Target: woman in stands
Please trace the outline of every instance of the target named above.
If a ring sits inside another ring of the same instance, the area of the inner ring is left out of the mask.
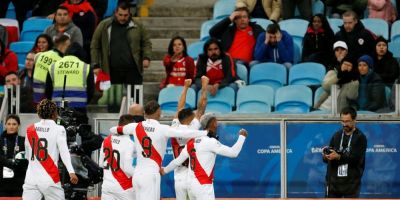
[[[18,68],[18,62],[17,55],[6,47],[2,40],[0,38],[0,85],[4,85],[5,81],[5,76],[6,76],[8,72],[12,71],[17,72]]]
[[[6,119],[5,130],[0,137],[0,186],[0,197],[21,197],[22,193],[22,186],[24,182],[27,164],[28,164],[27,160],[20,159],[21,152],[25,151],[24,142],[25,138],[18,135],[18,132],[20,124],[20,120],[18,116],[10,114]],[[15,159],[16,155],[18,159]]]
[[[391,87],[396,79],[399,77],[399,65],[398,61],[394,58],[392,53],[388,50],[388,41],[382,37],[381,36],[377,38],[376,43],[376,50],[374,53],[374,72],[376,72],[381,78],[382,79],[386,86]]]
[[[195,72],[195,66],[194,61],[187,53],[187,48],[186,41],[181,36],[177,36],[172,38],[169,44],[168,49],[168,54],[164,57],[163,64],[165,68],[166,72],[166,79],[161,82],[160,87],[161,88],[172,86],[184,86],[184,79],[191,79],[193,80]]]
[[[333,56],[332,47],[334,43],[334,33],[329,24],[325,16],[321,14],[317,14],[312,17],[310,21],[305,35],[303,39],[303,43],[302,60],[304,62],[315,62],[323,64],[327,67],[328,63]]]
[[[374,66],[373,59],[367,55],[362,55],[358,60],[358,70],[360,75],[359,80],[360,84],[358,93],[357,106],[358,110],[372,111],[375,112],[386,107],[385,91],[385,87],[384,83],[381,78],[378,74],[374,72]]]
[[[50,36],[46,34],[41,34],[36,38],[34,46],[31,51],[35,53],[44,52],[53,49],[53,45],[54,45],[52,40]]]

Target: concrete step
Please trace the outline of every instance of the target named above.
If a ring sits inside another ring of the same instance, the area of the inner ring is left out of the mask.
[[[165,71],[161,70],[157,71],[145,71],[143,75],[144,75],[143,77],[143,81],[146,82],[156,82],[161,83],[161,82],[165,77],[166,79],[166,75]]]
[[[171,38],[179,35],[180,36],[184,38],[199,38],[200,36],[200,27],[192,28],[194,27],[178,27],[174,28],[166,27],[149,27],[147,28],[150,39],[151,38]]]
[[[151,100],[158,100],[158,95],[160,90],[159,87],[160,82],[144,82],[143,85],[143,92],[144,98],[143,100],[145,104]]]
[[[146,27],[170,27],[168,28],[177,27],[193,27],[195,28],[200,27],[203,22],[209,20],[209,18],[207,17],[183,17],[179,16],[181,17],[145,17],[141,18],[141,20],[145,26]]]
[[[173,6],[169,6],[159,5],[156,4],[151,7],[149,11],[149,16],[154,17],[180,17],[184,16],[197,17],[212,17],[212,5],[201,6],[199,5],[191,5],[191,4],[196,2],[197,1],[192,1],[188,4],[178,5]]]

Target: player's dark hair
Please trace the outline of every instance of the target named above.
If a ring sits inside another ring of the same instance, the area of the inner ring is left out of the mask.
[[[157,101],[153,100],[151,101],[149,101],[145,106],[144,111],[145,109],[145,114],[148,115],[153,115],[160,107],[160,106]]]
[[[186,119],[189,117],[193,116],[194,114],[192,109],[190,108],[185,108],[183,109],[178,112],[178,119],[180,122],[181,123]]]
[[[216,121],[216,117],[211,117],[207,122],[206,127],[205,125],[204,129],[208,129],[211,124],[215,119]]]
[[[123,126],[128,124],[134,122],[134,116],[127,114],[120,116],[118,124],[119,126]]]
[[[37,110],[38,116],[42,119],[52,119],[55,112],[57,112],[57,108],[56,104],[52,101],[48,99],[43,99],[42,102],[41,100],[37,106]]]
[[[13,119],[18,123],[16,124],[20,125],[20,119],[18,115],[13,114],[9,114],[6,118],[6,124],[9,119]]]
[[[350,114],[352,119],[354,120],[355,118],[356,120],[357,114],[356,110],[352,107],[346,107],[342,109],[340,113],[340,116]]]

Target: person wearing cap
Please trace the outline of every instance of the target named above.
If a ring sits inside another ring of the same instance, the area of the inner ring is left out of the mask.
[[[342,61],[347,55],[348,53],[348,48],[346,43],[342,41],[336,41],[333,46],[334,56],[334,57],[331,62],[332,63],[328,66],[328,70],[337,69],[339,69]]]
[[[378,74],[374,72],[374,66],[373,59],[367,55],[362,55],[358,60],[359,81],[360,83],[357,102],[357,106],[358,110],[372,111],[375,112],[385,107],[386,105],[385,92],[385,88],[384,84],[382,80]]]
[[[248,134],[245,129],[240,129],[237,142],[231,147],[225,146],[218,141],[217,131],[218,123],[216,116],[212,113],[207,113],[201,117],[200,123],[203,128],[208,131],[208,135],[189,140],[179,156],[179,157],[170,162],[166,167],[160,169],[160,174],[163,175],[170,172],[182,164],[185,160],[189,158],[189,164],[190,168],[188,176],[189,198],[192,199],[215,199],[213,183],[214,175],[214,167],[217,154],[218,155],[234,158],[238,156]]]
[[[387,87],[392,87],[393,84],[398,77],[399,79],[399,64],[396,58],[394,58],[392,53],[388,49],[388,41],[384,38],[380,36],[380,37],[377,38],[376,45],[376,50],[374,53],[374,72],[375,72],[380,76]]]

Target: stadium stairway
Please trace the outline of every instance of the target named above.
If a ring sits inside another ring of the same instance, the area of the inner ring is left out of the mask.
[[[169,43],[171,38],[178,35],[184,37],[188,45],[199,40],[201,24],[212,17],[212,7],[216,0],[204,0],[200,1],[186,0],[156,0],[149,10],[149,17],[140,17],[148,32],[151,38],[153,53],[152,60],[150,68],[144,70],[144,103],[145,103],[151,100],[157,100],[159,91],[159,84],[165,77],[165,71],[162,64],[162,60],[167,51]]]

